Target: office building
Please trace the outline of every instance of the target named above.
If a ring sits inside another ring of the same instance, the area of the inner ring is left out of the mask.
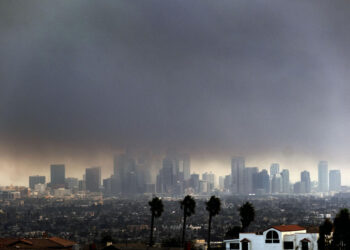
[[[279,173],[272,175],[271,184],[271,193],[281,193],[282,191],[282,179],[280,174]]]
[[[282,183],[282,193],[290,193],[290,185],[289,174],[289,170],[287,169],[283,169],[281,173]]]
[[[254,192],[254,179],[253,181],[254,174],[257,174],[258,172],[258,168],[256,167],[248,167],[244,169],[244,193],[247,194],[253,194]]]
[[[224,189],[224,178],[225,180],[224,176],[219,176],[219,189],[222,190]]]
[[[231,186],[232,184],[231,191],[234,194],[243,194],[244,192],[244,175],[245,163],[245,159],[242,157],[234,157],[236,158],[232,158],[231,165],[231,177],[232,179]]]
[[[266,194],[270,193],[270,178],[267,170],[264,169],[257,174],[255,174],[253,178],[254,180],[254,185],[255,193],[258,194]]]
[[[208,192],[210,192],[214,189],[215,185],[215,176],[212,172],[208,173],[207,172],[202,174],[202,179],[203,181],[207,181],[208,185]]]
[[[191,174],[190,181],[190,186],[193,188],[194,192],[198,193],[199,191],[199,174]]]
[[[51,186],[54,187],[64,187],[65,185],[65,165],[63,164],[53,164],[50,169],[51,175]]]
[[[272,163],[270,167],[270,174],[271,178],[277,174],[279,174],[280,170],[280,167],[278,163]]]
[[[341,174],[340,170],[330,170],[329,173],[329,190],[337,192],[341,190]]]
[[[231,175],[226,175],[224,179],[224,191],[225,191],[227,192],[231,190],[232,184],[231,185],[232,179]]]
[[[326,161],[320,161],[318,165],[318,191],[321,192],[328,192],[329,188],[328,183],[328,179],[329,175],[328,170],[328,162]]]
[[[98,192],[100,191],[101,181],[101,167],[93,167],[91,168],[87,168],[86,171],[85,178],[86,186],[86,190],[92,192]]]
[[[33,190],[35,189],[35,185],[38,184],[45,184],[46,180],[46,177],[45,176],[41,176],[37,175],[35,176],[29,176],[29,187],[32,191]]]
[[[310,193],[311,191],[311,184],[310,173],[308,171],[304,171],[302,172],[301,173],[300,190],[301,193]]]
[[[186,181],[190,179],[190,168],[191,170],[190,163],[190,156],[186,154],[183,157],[183,170],[184,180]]]
[[[65,181],[66,185],[66,188],[74,190],[72,189],[78,189],[79,187],[79,182],[78,178],[68,177],[68,179],[67,177]]]

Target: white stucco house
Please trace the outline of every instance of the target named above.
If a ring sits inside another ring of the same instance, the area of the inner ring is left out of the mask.
[[[306,229],[300,226],[296,225],[282,225],[280,226],[273,226],[266,230],[262,233],[239,233],[239,239],[224,240],[226,250],[227,249],[242,250],[310,250],[318,250],[317,242],[318,238],[318,233],[307,233]]]

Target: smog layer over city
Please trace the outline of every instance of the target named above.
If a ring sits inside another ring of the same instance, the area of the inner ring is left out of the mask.
[[[350,83],[350,5],[349,1],[219,0],[192,0],[48,1],[2,0],[0,7],[0,249],[239,249],[243,250],[274,249],[350,249]]]

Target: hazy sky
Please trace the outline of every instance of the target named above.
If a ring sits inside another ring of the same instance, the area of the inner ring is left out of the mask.
[[[280,162],[282,168],[289,168],[295,181],[301,169],[311,170],[312,179],[316,178],[317,161],[329,160],[330,168],[340,168],[343,173],[343,181],[350,185],[350,84],[350,5],[349,1],[217,0],[195,0],[71,1],[12,1],[1,0],[0,8],[0,185],[27,183],[28,174],[48,173],[50,163],[66,163],[68,175],[81,176],[85,167],[101,164],[105,175],[110,174],[113,154],[128,147],[163,153],[168,147],[192,154],[193,166],[198,173],[213,167],[222,174],[230,172],[230,156],[241,155],[247,157],[247,165],[266,168],[273,162]]]

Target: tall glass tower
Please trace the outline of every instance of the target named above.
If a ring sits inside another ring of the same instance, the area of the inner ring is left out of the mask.
[[[329,187],[328,174],[328,162],[326,161],[320,161],[318,165],[318,191],[321,192],[327,192],[329,191]]]

